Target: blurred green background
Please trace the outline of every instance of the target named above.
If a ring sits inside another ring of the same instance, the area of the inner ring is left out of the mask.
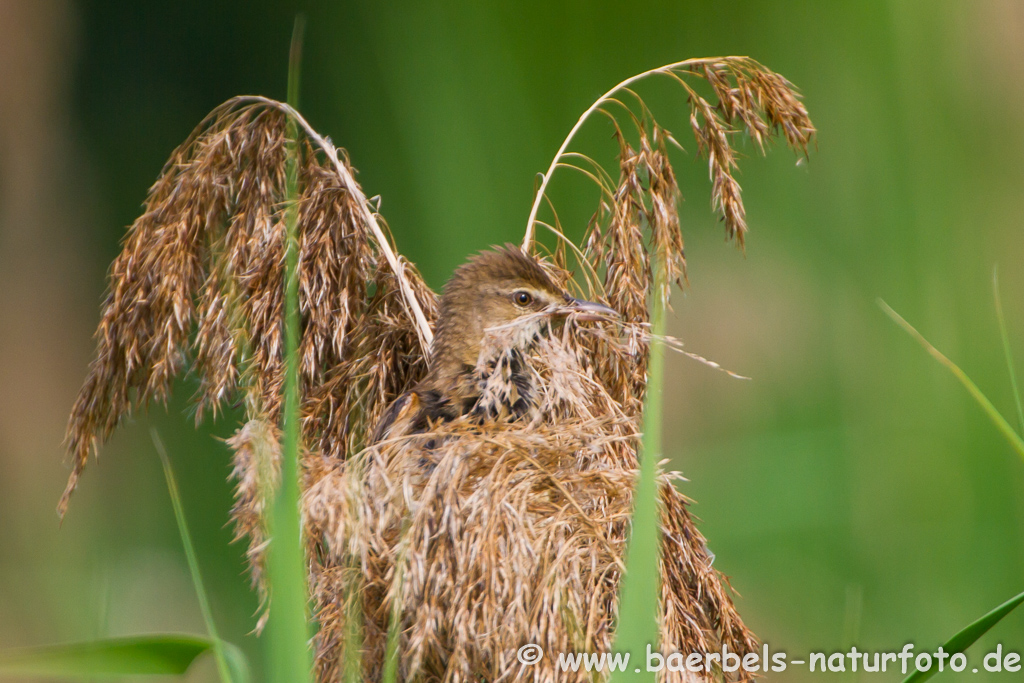
[[[242,546],[230,544],[227,450],[217,440],[237,427],[237,414],[194,430],[186,400],[195,386],[185,378],[169,411],[158,407],[121,430],[86,473],[62,528],[53,513],[68,471],[60,444],[66,417],[89,362],[106,269],[166,157],[211,107],[244,92],[284,98],[288,44],[295,12],[308,15],[301,107],[315,127],[349,150],[368,195],[378,194],[398,244],[436,288],[469,253],[522,235],[535,180],[581,112],[608,87],[633,73],[688,57],[746,53],[798,84],[819,131],[818,148],[803,166],[785,149],[743,160],[741,173],[751,228],[745,256],[726,244],[711,212],[706,166],[694,160],[682,95],[666,81],[639,86],[658,117],[690,152],[676,156],[691,286],[676,297],[670,330],[695,351],[755,380],[743,383],[678,355],[669,358],[666,442],[720,569],[731,577],[747,623],[777,651],[897,650],[909,641],[928,649],[1024,587],[1024,466],[958,384],[877,309],[881,296],[967,371],[1012,422],[1016,421],[993,308],[991,272],[998,263],[1011,338],[1021,364],[1024,360],[1024,6],[1013,0],[938,2],[799,1],[412,3],[185,0],[169,3],[0,0],[0,614],[0,647],[170,629],[203,631],[149,425],[158,427],[171,452],[222,635],[261,659],[251,630],[256,603],[243,575]],[[565,226],[578,237],[597,199],[592,187],[564,175],[553,190]],[[1024,650],[1024,612],[1009,617],[972,650],[974,665],[991,645]],[[581,138],[580,148],[607,160],[614,150],[607,121],[596,119]],[[798,681],[820,678],[800,667],[768,679]],[[899,674],[846,674],[843,679],[899,680]],[[208,661],[189,680],[214,680]],[[959,679],[1013,678],[967,671]]]

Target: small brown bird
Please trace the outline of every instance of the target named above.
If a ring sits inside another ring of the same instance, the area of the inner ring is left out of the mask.
[[[394,401],[385,412],[373,433],[371,444],[389,437],[423,432],[433,423],[471,414],[482,420],[521,416],[530,411],[535,395],[529,375],[524,366],[524,354],[557,321],[573,314],[578,320],[589,321],[618,317],[618,313],[607,306],[574,298],[554,282],[538,262],[512,244],[477,254],[456,270],[444,288],[431,349],[428,375],[411,390]]]

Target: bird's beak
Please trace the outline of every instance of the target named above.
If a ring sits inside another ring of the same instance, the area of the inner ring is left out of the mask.
[[[567,305],[564,309],[566,313],[575,314],[578,321],[596,321],[620,317],[619,313],[610,307],[597,303],[578,299],[568,296]]]

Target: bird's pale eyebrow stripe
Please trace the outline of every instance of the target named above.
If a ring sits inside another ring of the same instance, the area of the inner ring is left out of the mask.
[[[518,284],[520,285],[512,285],[512,287],[509,291],[509,294],[514,294],[520,292],[526,292],[532,295],[536,299],[543,300],[552,299],[552,293],[527,285]]]

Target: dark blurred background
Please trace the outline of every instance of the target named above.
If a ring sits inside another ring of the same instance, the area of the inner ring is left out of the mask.
[[[710,208],[706,165],[694,160],[682,95],[668,82],[648,82],[638,89],[690,153],[677,155],[691,287],[675,296],[671,329],[689,348],[755,380],[741,382],[680,356],[669,359],[666,456],[691,480],[683,485],[747,621],[776,651],[897,650],[909,641],[928,649],[1024,587],[1024,465],[953,378],[881,313],[875,299],[883,297],[969,373],[1011,421],[1016,422],[993,306],[992,271],[998,263],[1013,348],[1024,365],[1024,5],[1014,0],[866,2],[797,1],[414,3],[189,0],[146,2],[0,0],[0,647],[169,629],[201,631],[203,627],[148,426],[158,427],[171,452],[216,615],[226,636],[260,659],[240,546],[230,545],[228,459],[220,441],[237,427],[237,414],[195,430],[186,402],[194,387],[183,380],[169,409],[155,408],[120,431],[86,473],[62,528],[53,512],[68,471],[60,445],[66,416],[89,362],[107,267],[167,156],[211,108],[236,93],[284,98],[288,44],[296,12],[307,14],[301,108],[315,127],[349,150],[368,195],[379,195],[398,244],[436,288],[469,253],[522,235],[535,181],[580,113],[609,86],[639,71],[688,57],[746,53],[798,84],[819,131],[818,148],[802,166],[785,148],[743,160],[741,173],[751,228],[745,255],[725,244]],[[568,230],[578,237],[597,200],[593,188],[567,176],[555,181],[554,196]],[[1024,612],[1010,616],[974,650],[974,664],[993,643],[1024,650]],[[607,160],[614,151],[609,123],[597,118],[580,139],[580,148]],[[811,680],[805,669],[792,669],[769,680]],[[193,671],[189,680],[214,680],[209,662]]]

